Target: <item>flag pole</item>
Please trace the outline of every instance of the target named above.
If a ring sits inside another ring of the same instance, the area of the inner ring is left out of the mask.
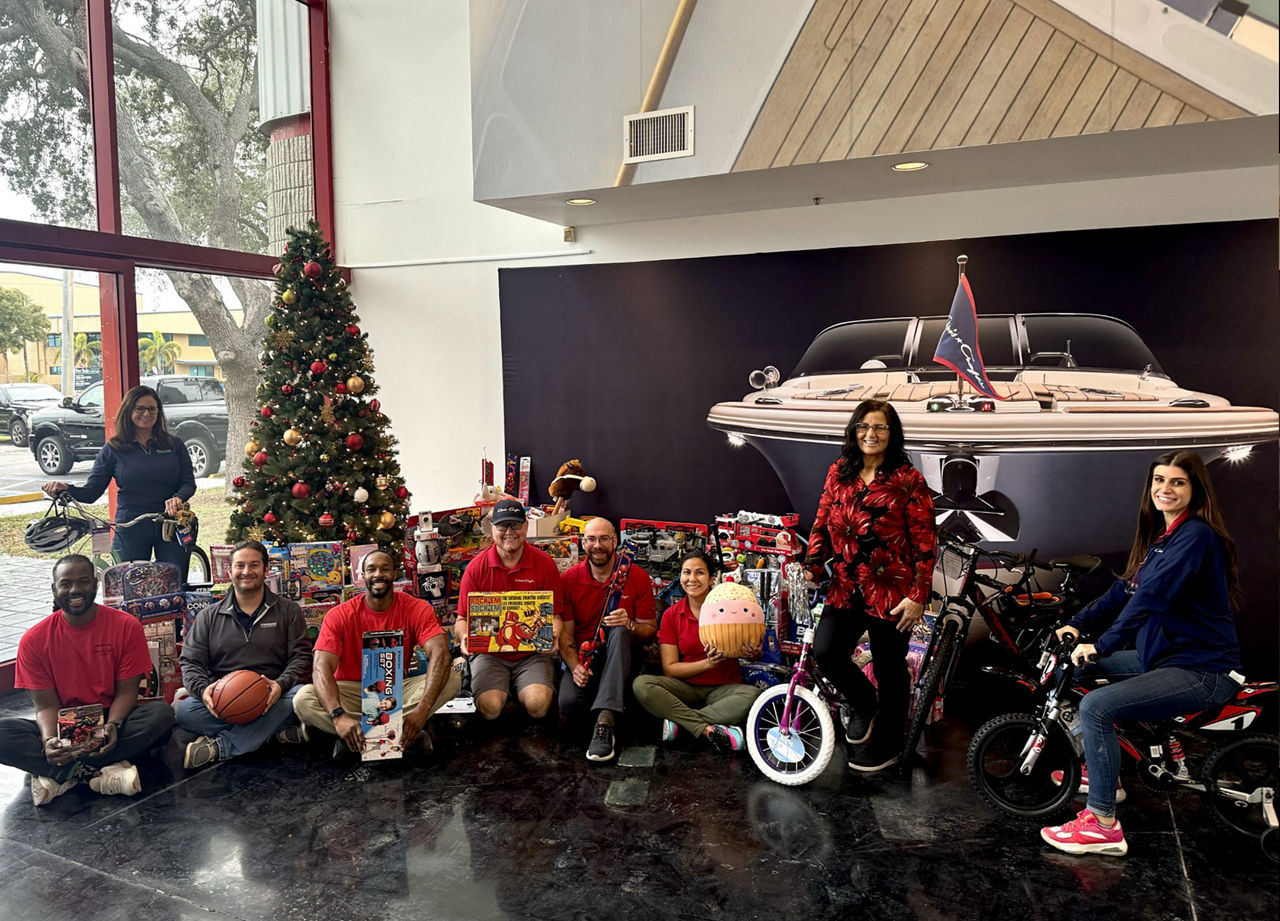
[[[958,267],[958,285],[965,276],[966,268],[969,257],[964,254],[959,254],[956,259]],[[956,374],[957,382],[957,399],[964,397],[964,380],[961,374],[957,370]]]

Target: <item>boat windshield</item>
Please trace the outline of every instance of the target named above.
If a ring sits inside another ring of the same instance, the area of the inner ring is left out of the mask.
[[[1027,352],[1023,359],[1026,367],[1045,368],[1080,368],[1140,372],[1149,365],[1151,373],[1164,374],[1158,362],[1134,329],[1122,321],[1107,316],[1039,314],[1022,316],[1026,337]]]
[[[793,372],[792,377],[800,377],[878,369],[903,369],[906,365],[906,338],[912,319],[899,319],[849,322],[828,328],[818,335],[808,348]]]
[[[984,366],[989,369],[998,368],[1016,367],[1020,364],[1015,358],[1010,332],[1010,320],[1008,314],[978,318],[978,346]],[[922,319],[914,366],[925,368],[935,367],[940,368],[945,367],[933,364],[933,357],[948,320],[944,317]]]

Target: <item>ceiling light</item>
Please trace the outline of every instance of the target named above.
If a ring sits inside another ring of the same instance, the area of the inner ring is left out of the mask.
[[[922,170],[928,168],[929,163],[922,161],[912,161],[908,162],[897,163],[892,165],[892,170],[900,172],[909,172]]]
[[[587,206],[596,204],[596,200],[591,198],[573,198],[566,200],[566,204],[573,206]]]

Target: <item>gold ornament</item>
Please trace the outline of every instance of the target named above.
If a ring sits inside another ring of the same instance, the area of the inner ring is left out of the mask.
[[[329,462],[331,456],[327,453],[322,453],[320,456],[320,460],[325,463]]]
[[[336,360],[338,357],[337,353],[330,353],[328,354],[328,358],[331,362],[332,361]]]
[[[296,291],[292,288],[287,288],[281,295],[281,301],[287,305],[291,305],[295,303],[297,299]]]
[[[389,484],[389,479],[385,476],[377,476],[375,482],[376,488],[380,490],[384,490],[388,488]]]
[[[346,382],[347,389],[353,394],[360,394],[365,388],[365,382],[361,377],[352,375]]]
[[[283,441],[290,446],[297,446],[303,439],[302,433],[295,429],[287,429],[283,436]]]
[[[333,408],[329,402],[322,406],[319,417],[322,422],[326,424],[330,424],[334,423],[335,419]]]
[[[383,530],[388,529],[394,526],[396,522],[396,517],[391,511],[385,511],[379,516],[378,523],[378,527]]]
[[[279,352],[290,348],[294,341],[295,335],[291,330],[283,329],[275,332],[268,338],[268,343],[271,348]]]
[[[258,525],[254,525],[249,527],[246,532],[248,539],[261,542],[265,536],[264,529]]]
[[[257,453],[261,447],[259,443],[255,440],[250,440],[245,446],[245,454],[251,457]]]

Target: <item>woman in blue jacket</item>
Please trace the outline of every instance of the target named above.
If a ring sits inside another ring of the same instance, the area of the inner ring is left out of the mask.
[[[191,461],[183,441],[168,432],[163,407],[156,391],[149,386],[136,386],[126,393],[114,420],[114,436],[100,449],[86,484],[78,488],[57,480],[44,484],[43,491],[51,497],[65,491],[79,502],[91,502],[99,499],[113,478],[118,486],[116,520],[125,522],[147,513],[161,513],[174,517],[196,489]],[[150,560],[154,551],[155,560],[177,564],[185,581],[186,553],[177,541],[164,541],[160,523],[144,522],[127,528],[116,528],[113,547],[122,561]]]
[[[1124,575],[1105,594],[1079,612],[1059,633],[1096,638],[1076,645],[1071,658],[1078,664],[1099,657],[1088,673],[1120,679],[1086,694],[1080,708],[1086,764],[1080,791],[1088,793],[1087,806],[1071,823],[1041,829],[1042,840],[1067,853],[1126,854],[1127,846],[1116,812],[1120,752],[1113,723],[1118,720],[1156,720],[1219,706],[1234,695],[1243,679],[1239,672],[1239,648],[1232,614],[1240,607],[1235,547],[1223,522],[1208,471],[1198,454],[1185,450],[1166,453],[1153,462],[1140,504],[1138,528]]]

